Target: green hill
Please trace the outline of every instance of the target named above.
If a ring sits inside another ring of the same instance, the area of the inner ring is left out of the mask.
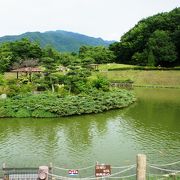
[[[135,26],[122,36],[120,42],[116,42],[109,46],[112,51],[113,50],[117,58],[116,61],[120,63],[139,65],[160,66],[167,66],[167,67],[171,66],[180,65],[180,7],[169,12],[161,13],[155,15],[144,19],[138,22]]]
[[[7,36],[0,37],[0,43],[5,42],[7,42],[19,40],[23,38],[27,38],[32,41],[36,41],[40,43],[41,47],[45,47],[46,45],[50,45],[52,46],[59,51],[66,52],[77,52],[82,45],[99,46],[110,46],[108,45],[115,41],[106,41],[101,38],[97,38],[91,37],[77,33],[70,32],[59,30],[55,31],[48,31],[43,33],[39,32],[27,32],[23,34],[19,35]]]

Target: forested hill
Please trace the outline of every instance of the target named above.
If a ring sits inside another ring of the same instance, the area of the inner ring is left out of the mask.
[[[100,38],[96,38],[76,33],[59,30],[55,31],[48,31],[43,33],[37,32],[29,32],[19,35],[12,36],[8,36],[0,37],[0,43],[5,42],[14,41],[19,40],[23,38],[27,38],[32,41],[36,41],[39,42],[42,47],[45,47],[46,45],[50,45],[56,49],[57,50],[64,52],[77,52],[81,46],[86,45],[95,46],[99,46],[99,45],[103,46],[107,46],[113,42],[114,41],[106,41]]]
[[[116,56],[116,60],[118,63],[135,64],[140,65],[159,66],[171,66],[180,65],[180,8],[177,8],[169,12],[162,13],[149,17],[138,22],[138,24],[122,36],[120,42],[116,42],[109,46],[112,51],[113,50]]]

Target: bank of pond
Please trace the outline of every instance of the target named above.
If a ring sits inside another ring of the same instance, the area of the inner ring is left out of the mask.
[[[119,89],[113,90],[107,92],[99,91],[94,91],[88,94],[70,95],[63,96],[59,94],[53,93],[34,94],[18,95],[13,97],[0,100],[0,117],[56,117],[76,115],[98,113],[109,110],[123,108],[128,106],[134,102],[135,98],[134,94],[130,91]]]

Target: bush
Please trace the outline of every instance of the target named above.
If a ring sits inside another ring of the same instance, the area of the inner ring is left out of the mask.
[[[57,117],[55,115],[50,112],[48,112],[44,110],[36,110],[32,112],[32,117],[40,118],[45,117]]]
[[[92,83],[92,87],[93,87],[99,90],[108,91],[109,90],[109,86],[110,84],[107,78],[102,76],[98,76],[97,79],[93,80]]]
[[[8,114],[5,108],[4,107],[0,107],[0,118],[4,117],[8,117]]]
[[[28,112],[28,110],[24,108],[21,108],[16,112],[15,117],[31,117],[31,114],[29,110]]]
[[[106,92],[97,90],[91,90],[91,93],[87,94],[80,94],[75,96],[69,95],[64,97],[58,94],[52,94],[22,95],[16,96],[0,103],[0,117],[55,117],[64,116],[77,115],[82,114],[97,113],[105,111],[112,109],[122,108],[127,106],[135,101],[134,95],[126,90],[115,90]]]

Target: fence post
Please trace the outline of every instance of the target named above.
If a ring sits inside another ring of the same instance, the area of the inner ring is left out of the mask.
[[[146,180],[146,155],[142,154],[138,154],[136,158],[137,163],[136,172],[136,180]]]
[[[39,180],[48,180],[48,176],[49,170],[48,166],[39,166],[38,177]]]
[[[3,179],[5,180],[9,178],[5,175],[7,173],[5,172],[6,164],[4,162],[2,166],[3,174]]]

